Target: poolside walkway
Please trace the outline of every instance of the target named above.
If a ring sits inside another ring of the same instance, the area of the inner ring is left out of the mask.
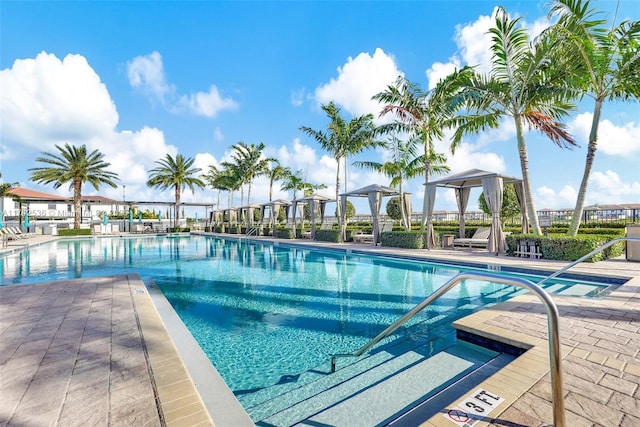
[[[246,421],[216,422],[221,410],[215,409],[198,392],[196,383],[209,382],[209,374],[184,364],[185,356],[178,353],[182,338],[167,328],[155,301],[135,274],[112,277],[74,280],[32,285],[0,286],[0,426],[99,425],[214,425],[225,426],[246,425]],[[632,278],[605,299],[595,300],[567,297],[553,297],[560,310],[566,416],[567,426],[640,426],[640,264],[617,259],[593,264],[583,263],[571,271]],[[457,321],[457,328],[495,339],[500,339],[532,349],[479,386],[506,399],[476,425],[539,426],[552,423],[546,337],[546,318],[539,304],[528,294]],[[343,249],[461,261],[495,266],[507,265],[554,271],[566,263],[492,256],[482,251],[441,250],[417,251],[344,244],[337,246]],[[429,426],[465,425],[447,419],[448,411],[462,404],[465,396],[422,425]],[[21,243],[36,244],[56,237],[38,236],[28,240],[11,241],[8,250],[18,250]],[[293,241],[301,245],[326,246],[318,242]],[[345,420],[345,425],[354,425],[355,420]]]

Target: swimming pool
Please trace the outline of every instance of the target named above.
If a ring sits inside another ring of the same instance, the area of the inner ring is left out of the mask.
[[[45,281],[136,272],[148,283],[152,283],[162,291],[224,379],[245,407],[250,408],[270,397],[326,374],[329,358],[332,354],[350,352],[361,346],[457,273],[468,269],[453,265],[325,250],[313,250],[282,244],[276,245],[232,238],[226,239],[207,236],[145,236],[139,237],[59,240],[0,258],[2,284],[25,284]],[[501,302],[520,292],[508,286],[467,280],[419,315],[373,351],[374,355],[383,350],[392,353],[420,348],[421,353],[436,353],[455,344],[455,333],[449,325],[453,321],[485,306]],[[548,285],[553,291],[589,296],[601,293],[608,285],[581,281],[557,280]],[[541,280],[533,276],[523,276],[533,281]]]

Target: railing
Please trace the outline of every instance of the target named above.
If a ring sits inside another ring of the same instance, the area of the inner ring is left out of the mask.
[[[544,305],[547,313],[548,321],[549,350],[554,424],[558,427],[564,427],[564,406],[559,331],[559,315],[557,307],[547,292],[537,284],[525,279],[514,277],[508,277],[490,273],[468,272],[456,275],[423,301],[375,337],[368,343],[353,353],[341,354],[336,354],[331,357],[331,373],[335,372],[337,357],[360,357],[383,339],[387,337],[422,310],[464,280],[477,279],[506,284],[527,289],[536,295]]]
[[[636,241],[640,242],[640,238],[628,237],[621,237],[613,239],[597,248],[580,258],[572,262],[539,282],[538,281],[538,286],[539,285],[559,276],[571,268],[580,263],[590,258],[594,255],[620,241]]]
[[[249,229],[245,235],[245,237],[250,237],[252,235],[257,235],[259,228],[257,227],[251,227],[253,228]]]

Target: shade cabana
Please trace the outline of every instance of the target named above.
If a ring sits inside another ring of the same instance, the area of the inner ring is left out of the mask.
[[[382,197],[395,196],[399,196],[399,191],[393,188],[375,184],[367,186],[341,194],[341,210],[342,230],[341,230],[343,241],[345,236],[346,224],[346,216],[345,214],[347,197],[367,197],[369,202],[369,206],[371,210],[373,227],[372,233],[374,237],[373,241],[376,246],[380,239],[379,214],[382,201]]]
[[[248,228],[253,227],[254,223],[254,210],[261,210],[261,205],[257,204],[252,204],[244,206],[238,208],[239,213],[241,222]]]
[[[270,220],[272,227],[272,233],[275,238],[275,231],[277,223],[277,219],[278,213],[281,207],[284,209],[285,215],[285,220],[288,221],[289,215],[289,209],[292,204],[290,201],[282,199],[278,199],[260,205],[261,215],[261,224],[264,224],[265,216],[265,212],[267,208],[269,208],[270,214]]]
[[[296,222],[296,206],[300,204],[302,205],[307,204],[309,208],[311,220],[311,239],[315,239],[315,235],[317,227],[315,219],[319,217],[321,223],[323,222],[327,203],[330,202],[335,202],[335,199],[316,193],[310,195],[299,198],[292,201],[293,223],[294,232],[295,234]]]
[[[522,233],[528,232],[528,223],[522,179],[516,178],[478,169],[472,169],[426,183],[423,218],[426,226],[428,248],[434,247],[435,241],[432,220],[435,197],[437,187],[450,188],[455,189],[460,221],[459,232],[460,238],[465,236],[464,214],[467,206],[471,187],[482,187],[487,205],[492,213],[492,223],[487,248],[489,252],[500,253],[506,252],[506,242],[500,221],[500,212],[502,205],[504,184],[514,184],[515,191],[520,205],[522,216]]]

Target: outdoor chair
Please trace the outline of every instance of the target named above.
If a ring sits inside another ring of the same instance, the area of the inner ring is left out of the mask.
[[[21,238],[19,237],[13,233],[8,229],[5,227],[1,228],[0,227],[0,232],[1,234],[6,236],[7,240],[17,240]]]
[[[471,248],[475,247],[482,248],[487,248],[490,231],[490,228],[486,227],[480,227],[475,231],[474,235],[470,238],[457,238],[453,240],[453,247],[459,246]]]
[[[353,236],[354,243],[374,243],[374,237],[373,233],[366,234],[360,233]],[[385,232],[392,231],[393,227],[393,222],[384,223],[379,233]]]
[[[23,233],[20,229],[19,227],[6,227],[9,232],[21,239],[24,239],[29,238],[34,236],[34,234],[30,233]]]

